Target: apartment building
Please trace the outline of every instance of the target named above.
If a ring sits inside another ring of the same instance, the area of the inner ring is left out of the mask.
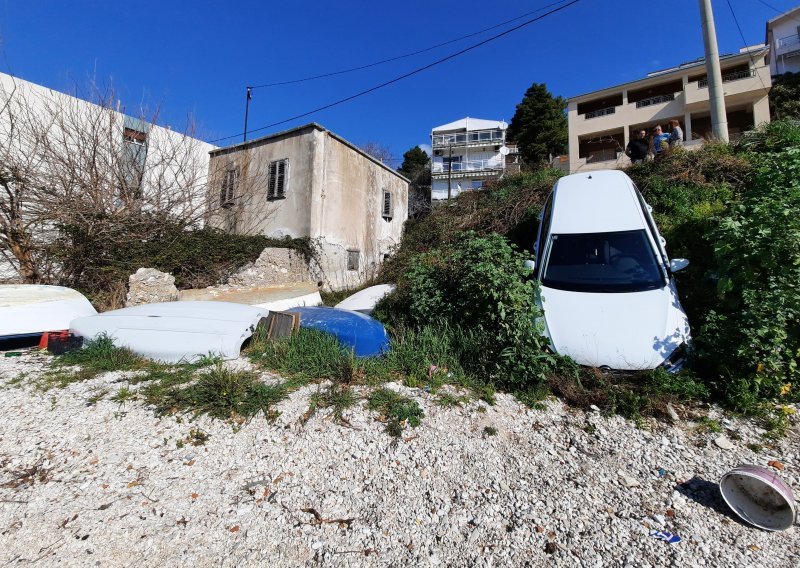
[[[271,237],[310,237],[317,254],[321,280],[327,289],[337,290],[359,286],[374,276],[380,263],[399,246],[404,223],[408,216],[408,179],[346,140],[316,123],[310,124],[212,151],[209,169],[209,225],[237,234],[261,234]]]
[[[773,77],[788,72],[796,73],[800,72],[800,5],[767,22],[765,43],[770,49],[767,59],[770,68],[770,72]]]
[[[432,200],[436,201],[454,197],[463,191],[482,188],[487,181],[499,179],[506,171],[519,171],[518,153],[515,145],[506,143],[507,122],[472,118],[468,117],[434,128],[431,133],[432,159]]]
[[[649,74],[643,79],[573,97],[568,100],[569,144],[569,172],[620,167],[630,162],[623,152],[633,133],[641,129],[648,130],[657,124],[664,126],[672,119],[678,119],[684,131],[685,145],[690,148],[699,145],[712,134],[708,88],[705,61],[701,59]],[[770,120],[768,97],[771,81],[770,65],[767,61],[769,48],[762,45],[742,49],[739,53],[720,56],[729,132],[732,137],[754,126]]]

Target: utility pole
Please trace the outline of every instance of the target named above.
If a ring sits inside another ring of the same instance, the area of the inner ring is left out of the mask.
[[[707,78],[709,94],[710,109],[713,137],[720,141],[728,142],[729,138],[723,87],[715,28],[711,0],[699,0],[704,41]]]
[[[243,142],[246,142],[247,136],[248,117],[249,111],[249,104],[252,97],[252,87],[248,86],[246,88],[246,106],[244,122],[244,129]]]
[[[451,198],[451,190],[452,168],[452,141],[449,146],[449,152],[448,175],[448,187],[447,200],[449,205]]]

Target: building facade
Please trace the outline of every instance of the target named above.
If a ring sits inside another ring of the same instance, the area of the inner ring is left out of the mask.
[[[5,231],[17,221],[26,226],[44,243],[53,236],[54,218],[42,215],[42,208],[58,200],[87,203],[98,213],[112,214],[127,209],[147,210],[176,215],[189,222],[202,222],[205,208],[205,186],[209,162],[209,151],[217,147],[194,137],[191,123],[182,131],[159,125],[145,117],[127,116],[107,93],[90,93],[100,104],[38,85],[0,72],[0,161],[3,167],[18,172],[26,184],[8,184],[0,194],[0,226]],[[12,254],[14,246],[0,237],[0,281],[17,281],[20,271],[20,253]]]
[[[361,285],[374,275],[382,262],[399,244],[404,223],[408,215],[408,180],[386,165],[320,125],[313,123],[211,152],[209,175],[209,224],[227,231],[240,234],[261,234],[271,237],[310,237],[316,252],[320,279],[326,288],[338,290]]]
[[[767,22],[765,43],[770,49],[767,59],[772,77],[789,72],[796,73],[800,72],[800,6],[799,6]]]
[[[480,189],[487,181],[499,179],[507,170],[515,168],[519,172],[518,157],[515,145],[506,145],[506,134],[508,126],[506,122],[471,118],[466,118],[434,128],[431,133],[432,159],[432,202],[453,197],[466,190]]]
[[[643,79],[570,98],[568,102],[569,142],[569,172],[620,167],[630,163],[624,152],[632,134],[643,129],[648,131],[656,125],[666,126],[671,119],[679,120],[684,133],[684,145],[690,148],[699,145],[712,135],[709,98],[704,58],[672,68],[652,73]],[[745,130],[770,120],[768,96],[771,83],[770,67],[766,60],[769,50],[765,45],[741,49],[740,53],[720,57],[729,133],[733,137]]]

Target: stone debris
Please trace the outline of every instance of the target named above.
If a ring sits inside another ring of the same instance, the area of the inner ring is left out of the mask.
[[[158,416],[139,401],[115,402],[110,397],[129,382],[130,374],[110,373],[47,392],[37,391],[31,382],[46,369],[47,356],[27,353],[20,357],[0,359],[0,400],[4,414],[0,435],[0,564],[19,565],[37,562],[47,565],[400,566],[798,566],[800,534],[796,527],[780,533],[762,532],[736,520],[722,500],[716,481],[738,463],[760,463],[779,458],[784,468],[779,474],[800,494],[800,456],[795,425],[784,439],[770,444],[769,457],[747,448],[762,439],[754,423],[736,417],[730,422],[742,441],[723,454],[709,446],[710,436],[688,420],[679,425],[648,421],[642,430],[622,417],[582,412],[551,399],[542,411],[526,408],[510,395],[498,394],[495,407],[476,401],[455,409],[438,406],[435,394],[394,384],[389,386],[418,401],[426,414],[421,425],[397,439],[386,435],[384,424],[360,404],[346,411],[347,425],[338,424],[322,411],[301,422],[317,385],[301,388],[277,406],[281,414],[272,423],[260,416],[242,424],[178,415]],[[682,542],[670,546],[650,536],[653,530],[682,536]],[[209,437],[202,446],[187,443],[191,429],[200,429]],[[109,394],[89,405],[86,401],[105,390]],[[487,425],[497,429],[497,436],[482,435]]]
[[[136,272],[129,277],[129,290],[126,299],[125,307],[129,307],[144,304],[176,301],[178,298],[178,291],[175,285],[175,277],[167,273],[165,273],[153,268],[139,268]]]
[[[228,279],[227,286],[235,288],[255,288],[300,282],[310,282],[314,281],[309,265],[309,261],[304,254],[294,249],[269,247],[264,249],[257,260],[246,265]]]
[[[724,450],[730,450],[734,448],[734,444],[726,437],[722,435],[714,439],[714,443],[720,448]]]

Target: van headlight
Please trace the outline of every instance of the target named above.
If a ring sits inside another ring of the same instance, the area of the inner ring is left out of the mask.
[[[676,373],[680,371],[685,365],[689,351],[689,347],[686,342],[682,342],[667,358],[662,365],[662,366],[667,372]]]

